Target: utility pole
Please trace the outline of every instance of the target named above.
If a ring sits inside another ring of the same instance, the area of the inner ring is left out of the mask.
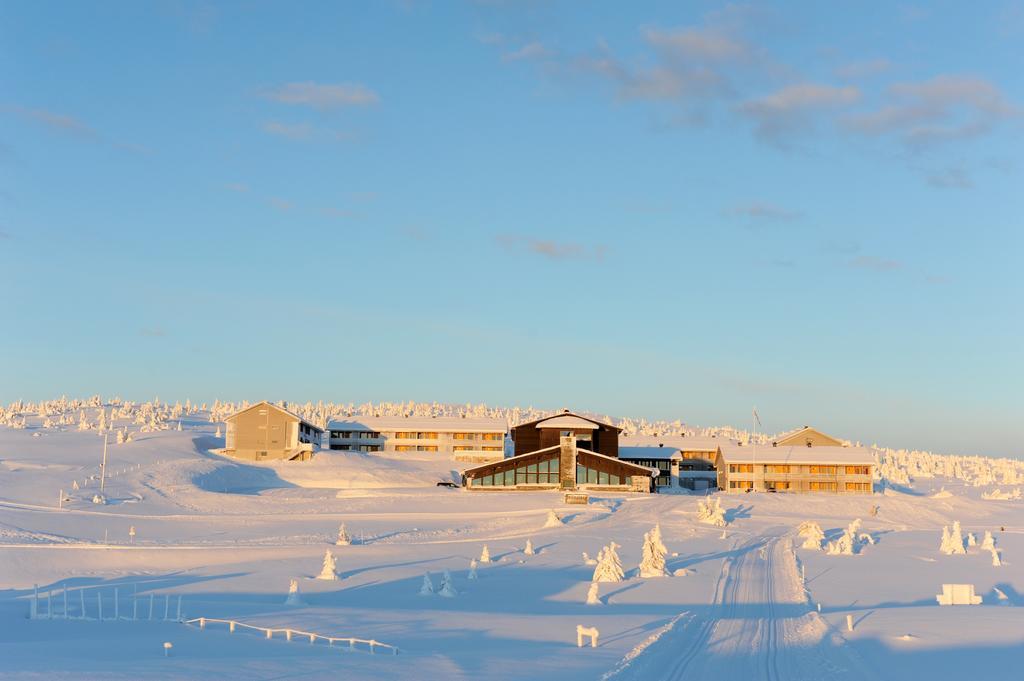
[[[752,466],[751,470],[752,478],[752,491],[756,491],[756,460],[757,426],[759,421],[759,417],[755,406],[752,411],[753,416],[752,459]],[[762,482],[764,478],[762,475]]]
[[[104,442],[101,469],[100,494],[103,493],[105,485],[105,474],[107,463],[107,445],[108,435],[104,432]]]

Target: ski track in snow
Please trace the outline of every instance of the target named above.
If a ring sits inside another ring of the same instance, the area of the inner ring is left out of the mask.
[[[729,667],[729,678],[766,679],[770,681],[810,681],[823,678],[877,679],[877,675],[863,666],[836,631],[828,638],[829,627],[806,602],[791,540],[777,533],[784,528],[773,528],[763,536],[732,547],[730,557],[723,561],[708,614],[690,619],[684,628],[672,627],[680,616],[625,657],[604,679],[661,679],[665,681],[721,677],[723,667]]]

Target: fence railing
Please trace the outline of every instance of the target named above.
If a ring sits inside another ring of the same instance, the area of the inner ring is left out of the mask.
[[[140,599],[135,586],[124,605],[119,588],[105,589],[98,587],[80,587],[73,590],[70,597],[68,588],[65,584],[59,592],[49,588],[43,596],[39,592],[38,586],[34,586],[29,615],[29,619],[64,620],[111,621],[183,621],[182,608],[182,598],[179,594],[172,602],[171,594],[164,594],[161,599],[152,593]],[[105,591],[112,592],[112,599],[105,598]]]
[[[378,648],[388,650],[394,655],[398,655],[398,647],[374,640],[340,636],[329,636],[292,628],[274,628],[248,624],[235,620],[200,617],[186,620],[182,623],[189,625],[198,625],[200,629],[205,629],[207,624],[226,624],[230,633],[234,633],[238,628],[252,630],[263,633],[266,639],[272,639],[275,634],[283,634],[286,641],[291,642],[294,637],[305,639],[312,645],[319,641],[325,641],[329,647],[335,647],[335,643],[347,643],[348,650],[355,651],[368,649],[371,654],[375,653]]]

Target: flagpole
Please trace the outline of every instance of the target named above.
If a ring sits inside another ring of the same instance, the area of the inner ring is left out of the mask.
[[[756,406],[752,410],[753,420],[753,437],[752,444],[753,448],[752,457],[752,490],[756,492],[756,443],[757,423],[758,419],[757,417]]]

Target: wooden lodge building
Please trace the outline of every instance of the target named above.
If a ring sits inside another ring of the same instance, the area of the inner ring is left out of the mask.
[[[311,459],[315,448],[319,448],[324,431],[284,408],[265,401],[263,401],[239,411],[225,419],[226,423],[225,448],[219,452],[235,458],[250,460],[296,460],[305,461]]]
[[[725,438],[690,436],[633,435],[621,437],[618,459],[659,470],[653,484],[658,489],[680,488],[696,491],[714,489],[717,485],[715,462],[721,447],[735,444],[735,440]]]
[[[735,444],[721,447],[715,464],[719,489],[728,492],[764,491],[773,492],[822,492],[840,494],[871,494],[873,490],[874,457],[868,448],[850,446],[813,428],[806,426],[776,438],[770,445]]]
[[[619,459],[618,437],[622,429],[566,411],[516,426],[511,429],[515,456],[469,469],[463,472],[463,485],[470,490],[594,490],[650,492],[655,470]]]

